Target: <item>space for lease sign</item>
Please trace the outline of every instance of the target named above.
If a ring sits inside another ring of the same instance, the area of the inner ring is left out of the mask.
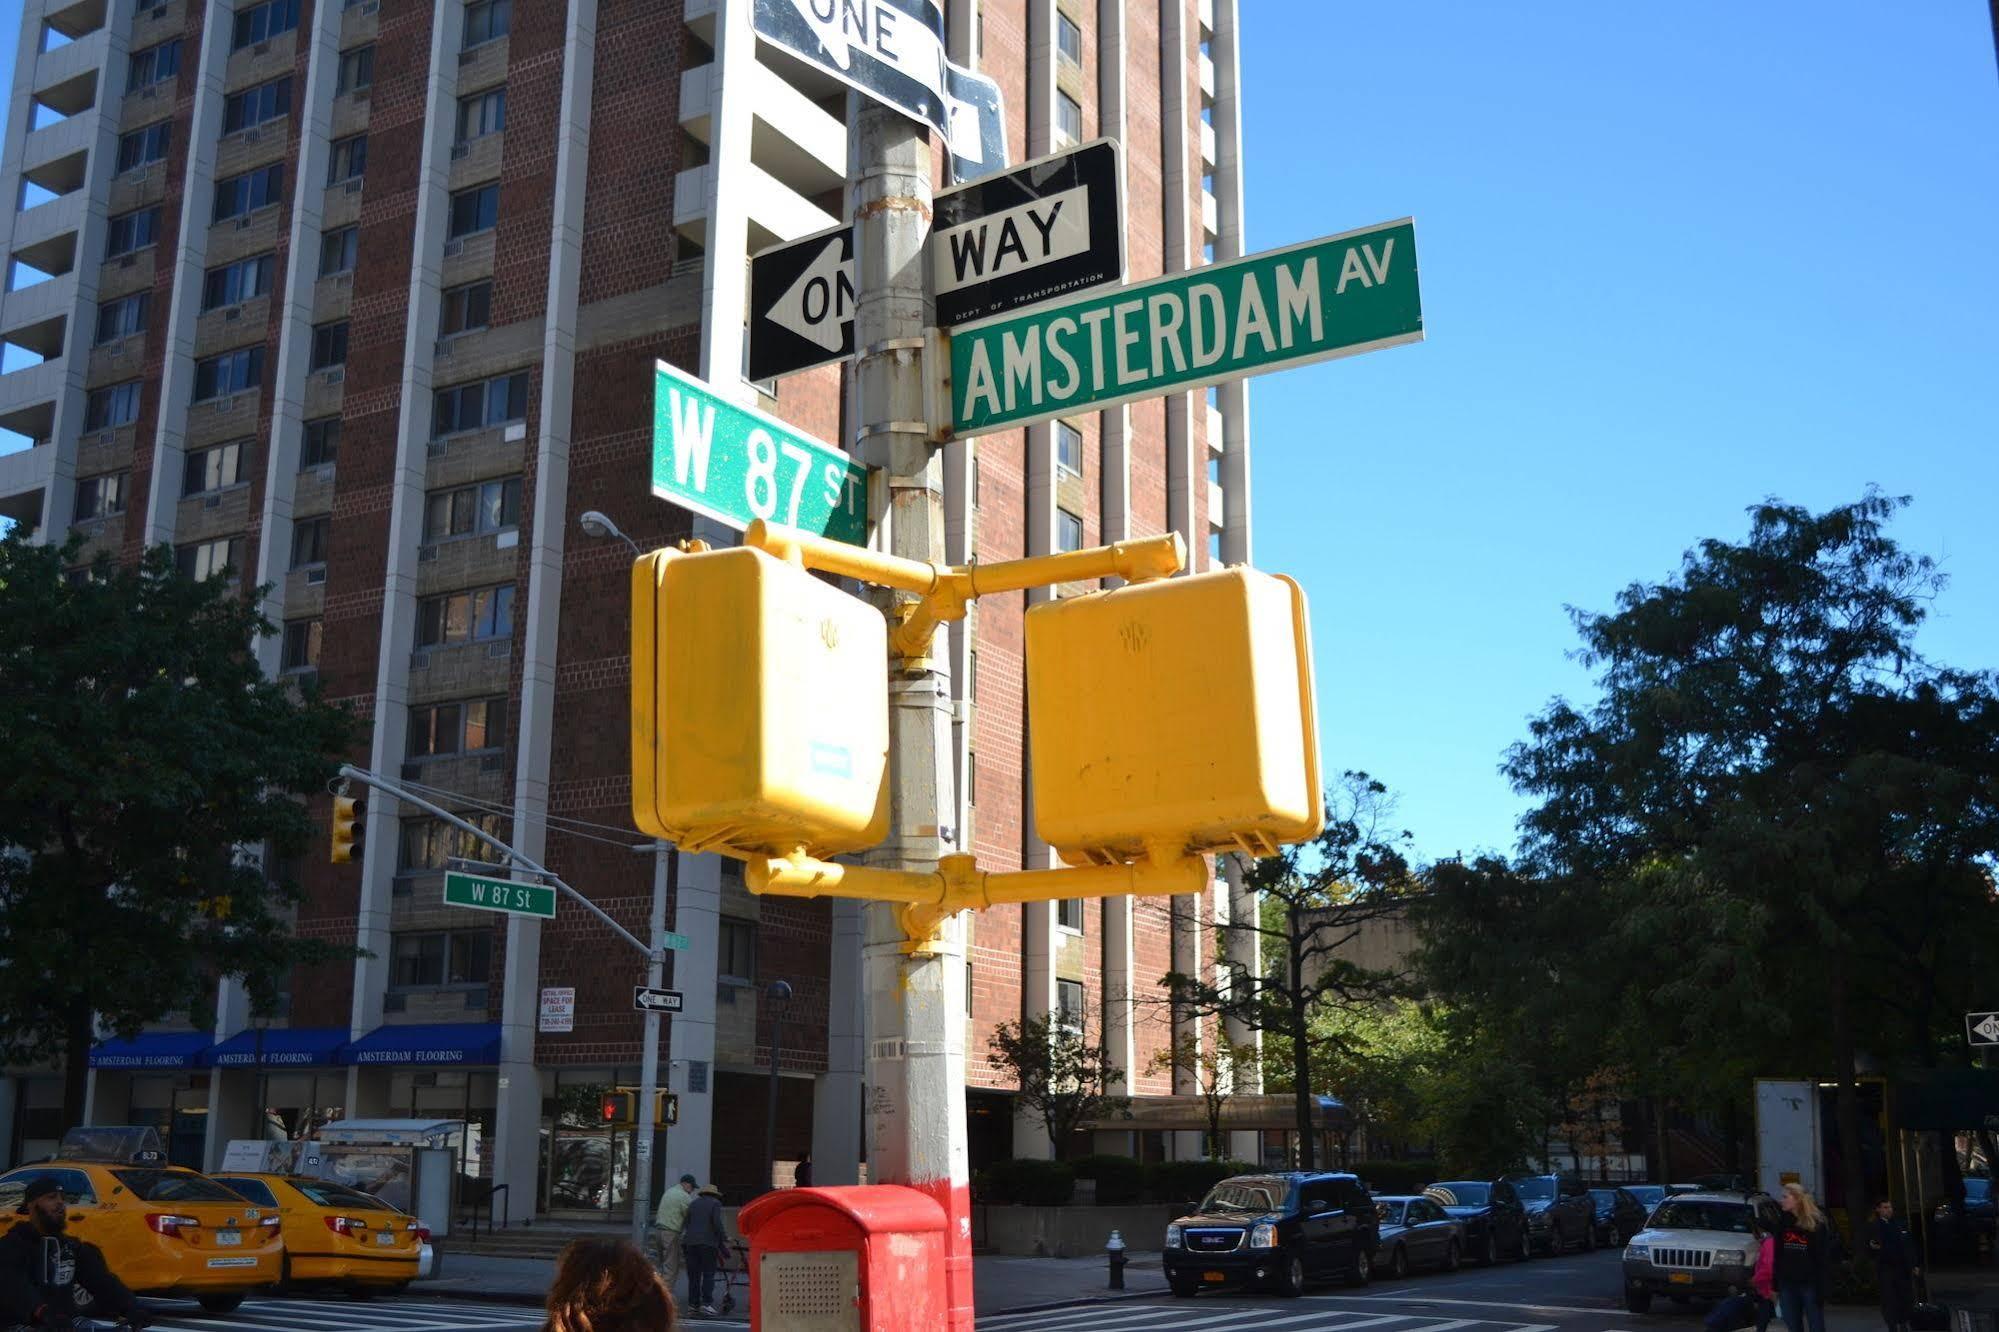
[[[949,430],[956,436],[974,435],[1263,372],[1420,340],[1424,336],[1412,220],[1403,220],[1111,289],[954,329],[950,339]]]

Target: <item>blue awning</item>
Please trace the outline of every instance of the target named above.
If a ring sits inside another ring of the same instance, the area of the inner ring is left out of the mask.
[[[211,1048],[201,1059],[202,1064],[215,1067],[324,1067],[336,1064],[336,1053],[349,1039],[350,1029],[343,1027],[247,1029]]]
[[[194,1068],[200,1056],[214,1045],[212,1034],[200,1032],[147,1032],[130,1040],[114,1039],[103,1042],[92,1048],[88,1062],[92,1068],[120,1070],[174,1070]]]
[[[497,1023],[431,1024],[382,1026],[340,1049],[335,1060],[342,1065],[494,1065],[500,1061],[501,1026]]]

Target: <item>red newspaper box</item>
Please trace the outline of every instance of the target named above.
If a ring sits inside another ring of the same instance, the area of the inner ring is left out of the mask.
[[[925,1332],[947,1326],[945,1212],[934,1199],[915,1189],[897,1185],[789,1188],[763,1195],[742,1208],[737,1221],[750,1246],[751,1323],[760,1332],[785,1332],[789,1329],[852,1329],[856,1332]]]

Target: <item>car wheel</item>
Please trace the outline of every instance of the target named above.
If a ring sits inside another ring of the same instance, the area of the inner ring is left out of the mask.
[[[1627,1289],[1625,1293],[1625,1306],[1628,1312],[1639,1314],[1647,1313],[1650,1309],[1652,1297],[1649,1291]]]
[[[198,1303],[203,1310],[212,1314],[225,1314],[233,1312],[243,1303],[245,1296],[242,1292],[231,1294],[205,1294],[198,1297]]]
[[[1458,1243],[1454,1238],[1447,1247],[1444,1270],[1448,1272],[1456,1272],[1462,1267],[1462,1254]]]
[[[1592,1252],[1598,1247],[1596,1226],[1592,1224],[1584,1228],[1583,1251],[1587,1253]]]
[[[1199,1284],[1192,1280],[1176,1277],[1168,1277],[1168,1283],[1172,1295],[1179,1298],[1191,1298],[1199,1291]]]
[[[1409,1270],[1406,1249],[1399,1245],[1392,1252],[1387,1274],[1390,1279],[1399,1280],[1406,1278]]]
[[[1294,1298],[1303,1294],[1306,1287],[1306,1274],[1302,1259],[1294,1255],[1289,1257],[1275,1280],[1275,1285],[1279,1294]]]
[[[1495,1232],[1488,1230],[1484,1237],[1482,1254],[1479,1260],[1481,1265],[1488,1267],[1495,1266],[1499,1260],[1499,1253],[1497,1237]]]
[[[1372,1264],[1370,1255],[1364,1250],[1357,1252],[1353,1269],[1347,1279],[1347,1285],[1355,1287],[1363,1287],[1369,1284],[1372,1279]]]
[[[1534,1256],[1534,1248],[1531,1234],[1523,1224],[1520,1234],[1520,1240],[1518,1254],[1518,1260],[1523,1262],[1530,1261]]]

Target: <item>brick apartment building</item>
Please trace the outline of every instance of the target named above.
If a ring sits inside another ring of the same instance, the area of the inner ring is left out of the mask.
[[[271,675],[310,674],[371,724],[361,761],[494,828],[642,934],[656,875],[673,879],[672,928],[690,937],[667,981],[689,997],[668,1036],[680,1117],[656,1159],[745,1195],[760,1187],[773,1017],[782,1017],[780,1161],[811,1149],[821,1184],[855,1179],[861,1140],[860,907],[752,897],[733,861],[658,853],[632,831],[627,773],[627,548],[582,534],[576,516],[601,509],[643,545],[730,534],[650,496],[651,366],[661,356],[831,442],[843,439],[844,382],[837,366],[761,386],[743,381],[744,256],[843,219],[848,97],[834,81],[753,37],[747,0],[26,0],[5,140],[0,401],[0,515],[56,542],[75,530],[124,558],[169,542],[190,573],[272,585],[264,610],[284,631],[258,648]],[[599,1123],[599,1092],[638,1083],[640,1025],[627,996],[643,962],[581,910],[544,925],[441,905],[445,857],[492,858],[443,826],[374,799],[360,865],[306,857],[298,933],[362,946],[370,957],[293,978],[284,1013],[256,1016],[226,987],[216,1030],[166,1029],[97,1049],[89,1110],[94,1122],[157,1124],[185,1163],[216,1165],[227,1140],[259,1134],[258,1104],[293,1134],[332,1116],[469,1119],[480,1128],[465,1169],[503,1185],[512,1215],[615,1209],[629,1197],[632,1132]],[[999,80],[1016,160],[1105,135],[1124,144],[1131,279],[1242,253],[1237,0],[948,0],[951,55]],[[946,454],[952,559],[999,559],[1179,530],[1200,565],[1250,559],[1247,402],[1241,383],[977,439]],[[1109,900],[994,909],[970,927],[970,1090],[973,1161],[1049,1150],[984,1058],[992,1027],[1024,1013],[1066,1011],[1102,1031],[1139,1097],[1176,1090],[1150,1063],[1171,1035],[1156,980],[1213,952],[1158,901]],[[951,633],[963,837],[994,869],[1053,863],[1024,806],[1023,597],[990,598]],[[0,1079],[0,1154],[13,1161],[45,1152],[61,1129],[58,1078],[27,1068]],[[543,989],[574,988],[573,1030],[537,1031]],[[1106,1134],[1104,1146],[1153,1154],[1194,1150],[1180,1135]],[[794,988],[781,1014],[762,996],[777,978]],[[1212,910],[1243,903],[1218,881]]]

